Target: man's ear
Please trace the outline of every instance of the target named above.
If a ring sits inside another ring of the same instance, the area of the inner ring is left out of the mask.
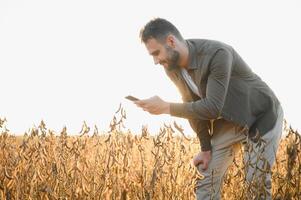
[[[175,48],[176,44],[176,39],[174,35],[170,34],[166,37],[166,44],[169,46],[173,48]]]

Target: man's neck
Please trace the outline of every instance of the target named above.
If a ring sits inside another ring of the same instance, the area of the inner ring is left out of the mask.
[[[182,68],[187,69],[189,64],[189,51],[188,47],[186,43],[183,43],[181,47],[180,48],[180,52],[179,50],[180,55],[180,59],[179,66]]]

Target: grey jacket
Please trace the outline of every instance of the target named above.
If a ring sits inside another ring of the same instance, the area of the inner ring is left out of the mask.
[[[182,96],[183,103],[171,103],[170,108],[170,115],[188,119],[191,126],[198,136],[200,141],[202,150],[205,151],[211,149],[210,139],[212,134],[210,127],[212,121],[221,118],[225,120],[233,122],[247,129],[250,137],[254,139],[257,132],[262,135],[272,129],[276,121],[277,115],[277,110],[280,103],[275,95],[265,82],[262,81],[260,77],[255,74],[232,47],[221,42],[211,40],[197,39],[186,40],[189,50],[189,66],[187,70],[197,85],[201,98],[197,96],[190,90],[182,76],[179,69],[171,70],[165,70],[166,73],[175,84],[179,90]]]

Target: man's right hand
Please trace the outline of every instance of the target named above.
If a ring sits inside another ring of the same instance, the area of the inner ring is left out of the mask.
[[[193,161],[193,165],[197,167],[200,163],[202,171],[203,170],[206,170],[208,167],[209,163],[211,159],[211,151],[202,151],[200,152],[196,155],[194,157],[192,163]]]

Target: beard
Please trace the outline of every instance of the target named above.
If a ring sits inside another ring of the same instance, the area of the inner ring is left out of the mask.
[[[179,65],[180,53],[178,51],[174,50],[170,47],[166,45],[165,47],[167,52],[167,57],[166,61],[167,65],[168,65],[167,70],[171,71],[176,69],[179,68],[178,63]]]

